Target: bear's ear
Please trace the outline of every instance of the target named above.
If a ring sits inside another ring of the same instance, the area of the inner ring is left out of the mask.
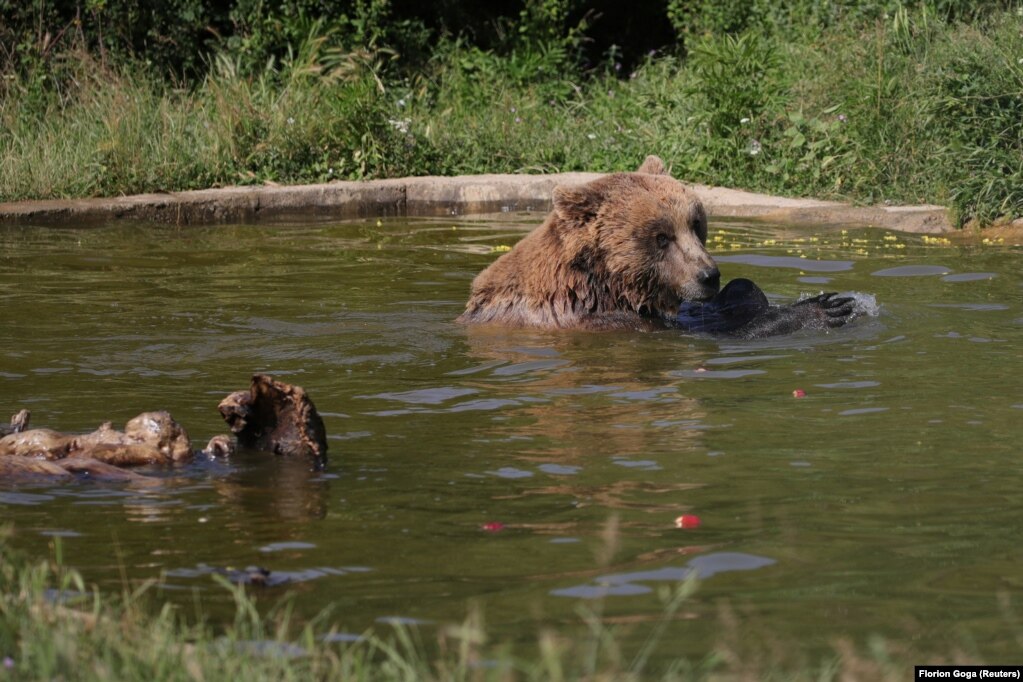
[[[657,156],[653,155],[648,155],[644,161],[635,172],[657,175],[668,175],[664,162]]]
[[[560,186],[555,188],[553,194],[553,202],[554,210],[562,221],[566,224],[580,227],[589,223],[596,217],[603,199],[603,193],[590,185],[582,185],[572,187]]]

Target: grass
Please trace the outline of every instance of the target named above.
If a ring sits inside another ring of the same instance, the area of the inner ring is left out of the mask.
[[[618,640],[619,630],[602,622],[600,605],[579,612],[586,636],[573,639],[553,631],[542,632],[526,654],[503,642],[489,642],[481,614],[473,610],[463,623],[437,627],[429,633],[398,626],[382,634],[366,632],[358,642],[330,643],[330,612],[302,621],[285,600],[268,608],[242,587],[220,580],[220,586],[234,597],[234,621],[225,625],[189,621],[170,605],[158,603],[151,582],[114,596],[88,589],[79,573],[61,564],[58,544],[56,559],[33,563],[9,549],[9,529],[0,540],[0,679],[31,680],[218,680],[222,679],[273,680],[341,679],[346,680],[780,680],[826,682],[830,680],[904,680],[917,660],[910,652],[894,652],[878,639],[859,647],[849,640],[835,642],[833,654],[815,661],[804,658],[795,643],[780,644],[765,636],[763,646],[740,634],[735,615],[726,609],[721,616],[722,642],[701,661],[673,660],[667,662],[650,657],[672,619],[697,587],[691,581],[665,591],[663,619],[651,625],[645,646],[626,656]]]
[[[115,65],[80,50],[35,71],[8,69],[0,93],[0,200],[84,197],[268,182],[292,183],[434,174],[630,170],[648,153],[657,153],[672,165],[675,175],[686,180],[782,194],[868,202],[948,204],[959,224],[971,220],[984,224],[1023,216],[1023,15],[1005,10],[971,25],[944,21],[921,7],[868,23],[840,23],[798,40],[764,32],[705,37],[694,43],[686,59],[654,56],[629,75],[616,72],[613,61],[584,74],[560,52],[533,48],[504,58],[450,40],[438,46],[428,67],[410,76],[387,70],[383,53],[331,51],[314,31],[281,62],[270,62],[254,76],[229,52],[216,56],[202,81],[175,86],[131,62]]]

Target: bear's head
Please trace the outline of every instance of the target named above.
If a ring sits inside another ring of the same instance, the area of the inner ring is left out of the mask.
[[[616,307],[648,316],[664,317],[676,315],[681,301],[708,300],[718,292],[720,276],[717,266],[705,247],[707,235],[707,218],[701,202],[693,193],[668,174],[659,158],[650,155],[635,173],[619,173],[606,176],[582,186],[556,188],[554,195],[555,220],[550,221],[566,250],[572,254],[571,267],[586,274],[592,284],[602,290],[596,296]]]

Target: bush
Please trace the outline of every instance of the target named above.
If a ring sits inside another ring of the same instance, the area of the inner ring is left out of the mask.
[[[0,53],[0,71],[18,70],[23,73],[44,70],[69,50],[82,48],[103,60],[123,61],[133,56],[165,73],[193,76],[202,69],[204,56],[218,34],[226,29],[226,15],[217,3],[206,0],[168,0],[156,3],[141,3],[124,0],[90,0],[84,3],[73,0],[53,0],[46,2],[23,2],[19,0],[0,0],[0,46],[13,46]]]
[[[51,46],[45,57],[7,65],[0,92],[0,199],[86,196],[257,182],[299,182],[421,174],[632,169],[648,152],[660,153],[684,179],[782,194],[878,201],[949,203],[960,220],[990,221],[1023,215],[1023,81],[1020,15],[989,3],[975,9],[947,0],[902,5],[796,0],[784,3],[686,4],[687,12],[706,12],[699,32],[686,33],[689,55],[651,55],[629,71],[617,50],[583,70],[590,19],[580,20],[574,0],[527,0],[513,21],[496,21],[490,50],[465,35],[438,38],[427,63],[416,69],[391,46],[420,44],[428,24],[400,20],[411,9],[383,0],[359,0],[320,11],[314,0],[240,1],[231,6],[238,30],[220,38],[201,66],[205,76],[183,82],[165,80],[158,68],[136,60],[120,61],[95,48],[84,28],[37,43]],[[969,17],[971,25],[948,20]]]
[[[957,31],[959,39],[943,49],[947,51],[940,68],[934,70],[932,86],[935,91],[934,120],[947,142],[942,154],[946,157],[944,179],[950,188],[951,205],[960,221],[972,219],[985,223],[998,219],[1023,215],[1023,53],[1008,46],[1019,47],[1022,22],[1017,19],[1004,21],[989,27],[988,31],[962,26]]]

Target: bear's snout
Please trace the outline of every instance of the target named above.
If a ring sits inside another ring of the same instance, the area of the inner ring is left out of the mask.
[[[720,272],[717,266],[711,266],[700,271],[697,276],[697,281],[706,294],[701,298],[709,299],[716,295],[719,291],[720,287]]]

